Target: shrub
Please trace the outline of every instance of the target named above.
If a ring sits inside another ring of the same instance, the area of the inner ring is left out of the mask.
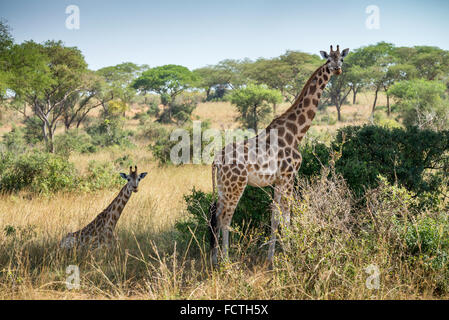
[[[347,126],[339,130],[335,139],[331,144],[330,152],[340,156],[335,162],[336,172],[342,174],[351,189],[359,196],[363,195],[366,189],[378,187],[378,175],[385,176],[390,183],[396,183],[417,194],[422,195],[438,192],[447,179],[447,172],[443,168],[448,168],[449,160],[447,152],[449,148],[449,131],[437,132],[426,130],[420,130],[416,127],[402,128],[390,128],[367,125],[362,127],[356,126]],[[300,177],[309,178],[320,174],[321,163],[326,167],[331,159],[325,145],[320,142],[313,145],[307,145],[302,146],[303,163],[299,171]]]
[[[62,190],[71,190],[76,187],[78,180],[76,171],[72,163],[57,155],[40,152],[24,154],[15,157],[10,155],[2,158],[3,165],[0,170],[0,190],[6,192],[19,191],[24,189],[38,193],[45,193],[54,192]]]
[[[168,130],[162,125],[156,122],[154,122],[150,120],[146,121],[145,121],[140,130],[139,135],[140,136],[149,140],[150,141],[155,141],[159,139],[161,139],[168,136]]]
[[[162,165],[171,163],[170,154],[173,147],[177,145],[180,141],[170,141],[170,134],[166,129],[158,128],[156,132],[158,136],[154,143],[149,146],[149,148],[152,152],[154,157]],[[187,131],[189,137],[190,151],[190,161],[192,160],[193,154],[193,125],[190,125],[182,128]],[[201,132],[203,132],[210,127],[210,122],[206,121],[201,121]],[[201,140],[201,150],[204,150],[205,146],[210,142]],[[156,133],[154,132],[148,132],[151,133]]]
[[[92,137],[92,143],[96,146],[104,147],[114,145],[126,146],[130,147],[134,146],[128,138],[134,134],[130,131],[123,130],[123,120],[119,117],[113,117],[113,118],[100,121],[90,126],[86,129],[87,133]]]
[[[33,117],[29,117],[24,121],[25,127],[25,132],[24,136],[26,141],[31,144],[36,144],[43,141],[44,137],[42,131],[42,120],[41,120],[36,116],[31,116]]]
[[[446,88],[443,82],[439,81],[431,81],[423,79],[413,79],[415,80],[401,81],[393,85],[387,92],[398,100],[398,108],[403,119],[405,125],[415,125],[424,129],[426,128],[440,130],[449,128],[448,114],[447,107],[449,103],[447,100],[443,99]]]
[[[263,235],[268,235],[270,228],[271,206],[272,192],[271,188],[259,188],[247,186],[236,209],[233,217],[231,226],[235,229],[240,229],[256,228],[260,229]],[[182,239],[186,240],[190,239],[191,235],[189,229],[195,232],[197,239],[209,244],[209,230],[208,226],[209,216],[209,207],[212,202],[212,193],[205,193],[194,188],[190,194],[183,196],[187,206],[188,215],[184,220],[176,222],[175,227],[179,232]]]
[[[83,179],[80,186],[81,190],[89,191],[119,187],[123,182],[123,181],[116,169],[110,162],[100,162],[93,160],[91,160],[88,165],[88,173]]]
[[[61,135],[55,136],[55,152],[60,155],[64,157],[68,158],[72,152],[87,153],[92,153],[97,151],[97,148],[92,144],[92,140],[91,136],[90,136],[75,129],[76,130],[71,130]]]
[[[24,130],[21,128],[13,125],[13,126],[10,132],[3,135],[2,144],[5,146],[6,150],[15,153],[24,153],[27,147],[26,143]]]

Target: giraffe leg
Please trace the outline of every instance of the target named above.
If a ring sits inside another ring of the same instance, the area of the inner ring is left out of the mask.
[[[228,260],[229,252],[229,229],[235,209],[241,196],[243,193],[245,186],[239,188],[232,193],[232,198],[225,203],[223,210],[221,214],[221,221],[220,226],[221,224],[222,238],[222,253],[224,261]]]
[[[286,178],[276,184],[274,190],[274,199],[272,207],[271,226],[271,236],[269,244],[268,254],[267,259],[271,266],[273,259],[274,255],[277,236],[279,225],[282,221],[282,228],[287,228],[290,223],[290,216],[291,204],[290,202],[293,189],[293,178]]]
[[[226,178],[219,173],[219,177],[223,178],[218,180],[218,196],[216,218],[217,230],[221,230],[222,236],[222,252],[224,259],[228,259],[229,245],[229,228],[236,207],[242,195],[247,183],[247,173],[245,170],[239,171],[235,170],[235,172]],[[215,265],[217,262],[218,247],[212,249],[212,261]]]

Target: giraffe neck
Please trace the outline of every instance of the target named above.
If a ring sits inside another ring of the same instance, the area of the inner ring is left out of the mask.
[[[129,188],[127,183],[121,190],[117,196],[105,210],[106,216],[106,224],[108,224],[114,228],[117,222],[120,217],[123,210],[126,204],[130,198],[132,194],[132,192]]]
[[[288,145],[294,145],[300,142],[310,127],[317,111],[318,104],[323,91],[330,79],[331,73],[326,63],[318,68],[312,75],[306,83],[300,94],[296,99],[290,108],[279,117],[273,120],[267,129],[278,129],[278,133],[279,139],[283,139]]]

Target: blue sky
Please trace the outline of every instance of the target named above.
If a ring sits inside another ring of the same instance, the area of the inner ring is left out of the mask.
[[[373,0],[302,1],[296,0],[229,0],[225,1],[203,0],[167,0],[163,1],[143,0],[115,1],[108,0],[0,0],[0,18],[7,20],[17,43],[31,39],[38,42],[49,40],[62,40],[67,46],[76,46],[81,49],[91,70],[127,61],[154,66],[172,63],[184,65],[192,69],[210,64],[229,58],[237,59],[279,56],[289,49],[318,54],[320,50],[328,50],[330,44],[339,44],[343,47],[355,48],[381,41],[391,42],[399,46],[432,45],[449,50],[449,2],[445,0],[407,1],[391,0],[387,1]],[[77,5],[80,10],[80,30],[70,30],[65,27],[67,5]],[[368,16],[365,10],[368,5],[377,5],[379,9],[380,29],[368,30],[364,24]]]

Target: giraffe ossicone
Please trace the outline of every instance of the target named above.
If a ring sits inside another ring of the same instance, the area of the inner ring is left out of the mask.
[[[127,183],[106,209],[105,209],[92,221],[82,229],[76,232],[67,234],[60,242],[60,247],[66,249],[71,249],[75,247],[88,247],[93,249],[104,246],[108,247],[114,242],[115,238],[114,230],[124,208],[131,196],[133,192],[137,192],[140,181],[148,174],[145,172],[138,174],[136,165],[133,170],[131,166],[128,174],[120,173],[120,176],[128,181]]]
[[[290,222],[290,203],[293,190],[294,178],[302,162],[302,157],[297,147],[310,127],[315,116],[321,95],[332,75],[338,75],[342,73],[341,66],[350,49],[345,49],[341,52],[338,44],[336,51],[330,45],[330,52],[320,51],[322,58],[327,60],[311,76],[289,109],[272,121],[270,125],[254,137],[240,142],[227,145],[216,155],[212,164],[212,180],[214,197],[217,189],[217,200],[210,205],[211,257],[213,264],[218,264],[219,233],[222,232],[222,253],[224,257],[228,258],[229,228],[236,207],[247,185],[259,187],[274,186],[274,193],[271,222],[271,236],[268,251],[268,261],[272,262],[275,250],[276,235],[280,222],[285,228]],[[271,132],[276,132],[276,138],[272,138]],[[260,148],[263,144],[264,148]]]

